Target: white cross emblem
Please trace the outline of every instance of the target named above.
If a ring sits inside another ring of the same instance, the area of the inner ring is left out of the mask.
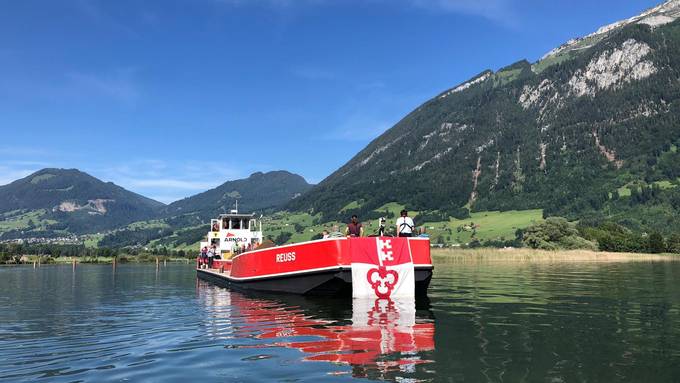
[[[384,261],[393,261],[393,255],[391,241],[390,239],[382,240],[377,238],[377,251],[380,264],[382,267]]]

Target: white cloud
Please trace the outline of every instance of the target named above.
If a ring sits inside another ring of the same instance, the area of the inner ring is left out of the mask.
[[[153,195],[145,196],[156,201],[161,202],[165,204],[169,204],[185,197],[175,194],[164,194],[162,195]]]
[[[69,87],[77,94],[102,96],[129,104],[133,104],[140,98],[140,92],[138,86],[134,80],[135,68],[120,68],[107,73],[95,73],[71,72],[66,75],[70,82]]]
[[[166,203],[181,199],[210,189],[220,185],[226,181],[243,178],[249,175],[245,171],[262,168],[256,164],[251,164],[237,169],[227,164],[216,161],[199,162],[195,161],[167,161],[156,159],[142,159],[132,160],[111,166],[104,164],[83,163],[74,159],[64,161],[63,156],[45,158],[45,151],[35,148],[20,148],[0,147],[0,155],[4,157],[0,162],[0,185],[8,184],[18,179],[23,178],[43,168],[76,168],[89,174],[105,182],[112,182],[124,188],[145,196],[160,196],[159,200]]]
[[[21,178],[23,178],[39,170],[49,166],[45,158],[55,154],[45,149],[26,147],[16,147],[0,147],[0,156],[3,156],[0,160],[0,185],[5,185]]]
[[[292,70],[293,74],[297,77],[308,80],[331,80],[337,77],[336,76],[335,73],[321,68],[311,67],[297,67]]]
[[[512,0],[406,0],[412,5],[421,8],[437,11],[441,11],[479,16],[492,20],[508,24],[514,23],[516,16],[512,6]]]
[[[106,181],[110,181],[124,188],[145,196],[160,196],[160,198],[150,197],[165,203],[172,202],[216,187],[227,181],[242,178],[248,175],[226,163],[215,161],[168,161],[157,159],[137,159],[111,166],[104,165],[90,169],[92,175]],[[244,170],[251,167],[247,165]]]
[[[393,123],[381,120],[373,117],[358,114],[349,117],[336,128],[321,138],[326,140],[355,141],[367,142],[377,137],[391,127]]]
[[[359,143],[368,143],[382,134],[393,126],[413,109],[413,105],[423,104],[423,100],[428,100],[435,91],[430,89],[418,90],[410,88],[405,91],[395,91],[389,88],[379,81],[369,81],[364,83],[360,83],[355,86],[354,96],[343,105],[337,107],[346,113],[338,116],[331,121],[325,122],[325,126],[330,128],[325,135],[321,135],[322,140],[353,141]]]
[[[200,190],[206,190],[216,186],[213,182],[197,181],[163,178],[157,179],[122,179],[118,181],[136,189],[141,188],[157,188],[170,189],[193,190],[195,191]]]
[[[25,177],[40,169],[24,168],[19,168],[7,166],[0,165],[0,186],[9,184],[14,181]]]
[[[250,6],[255,5],[260,6],[283,7],[288,7],[302,5],[320,5],[332,2],[332,0],[213,0],[218,3],[225,4],[233,6]]]
[[[0,147],[0,155],[6,157],[23,158],[27,157],[31,158],[40,157],[51,154],[49,151],[41,148],[23,147],[15,146],[10,147],[6,146],[4,147]],[[8,159],[4,161],[9,161]]]
[[[429,11],[462,14],[481,17],[508,26],[514,26],[517,22],[517,17],[514,7],[515,0],[212,0],[218,3],[236,7],[255,6],[286,10],[296,7],[323,6],[331,5],[354,6],[361,5],[367,2],[386,7],[413,7]]]
[[[119,32],[129,36],[137,36],[137,34],[131,27],[109,14],[105,9],[106,2],[101,2],[98,0],[78,0],[72,3],[75,9],[82,15],[98,26],[107,28],[117,32]]]

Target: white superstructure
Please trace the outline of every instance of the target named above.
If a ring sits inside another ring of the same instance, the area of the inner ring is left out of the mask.
[[[261,222],[255,218],[255,214],[240,214],[237,210],[233,210],[229,213],[220,215],[219,218],[211,220],[210,230],[207,235],[207,241],[201,241],[201,250],[205,247],[209,248],[214,244],[217,249],[217,253],[227,258],[231,256],[234,252],[239,252],[243,250],[250,250],[261,244],[263,239]]]

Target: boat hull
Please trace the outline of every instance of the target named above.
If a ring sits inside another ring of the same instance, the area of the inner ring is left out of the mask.
[[[339,268],[335,270],[313,271],[296,274],[244,281],[234,279],[218,270],[197,269],[198,277],[222,287],[244,290],[309,295],[352,296],[352,278],[351,269]],[[433,271],[432,267],[417,267],[415,271],[415,280],[416,296],[426,296]]]
[[[336,238],[282,246],[243,253],[230,260],[216,260],[212,269],[197,268],[198,277],[221,286],[243,290],[311,295],[352,295],[352,274],[350,246],[352,239],[344,238]],[[425,295],[433,274],[433,268],[430,256],[429,239],[413,238],[392,238],[391,241],[407,241],[414,266],[416,295]]]

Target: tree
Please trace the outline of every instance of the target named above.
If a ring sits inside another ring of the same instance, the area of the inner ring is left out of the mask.
[[[668,239],[666,245],[666,251],[672,253],[680,253],[680,234],[675,234],[671,235]]]
[[[640,194],[637,187],[630,187],[631,194],[630,197],[630,204],[633,205],[640,203]]]
[[[552,250],[563,249],[577,249],[581,248],[590,249],[595,249],[595,244],[579,236],[575,227],[564,218],[560,217],[549,217],[543,222],[535,224],[525,229],[522,240],[524,245],[536,249]]]
[[[648,249],[650,253],[661,253],[665,251],[666,247],[664,243],[664,239],[662,235],[657,232],[655,232],[648,236]]]
[[[288,232],[282,232],[274,239],[274,243],[277,245],[282,245],[286,243],[292,237],[292,233]]]

